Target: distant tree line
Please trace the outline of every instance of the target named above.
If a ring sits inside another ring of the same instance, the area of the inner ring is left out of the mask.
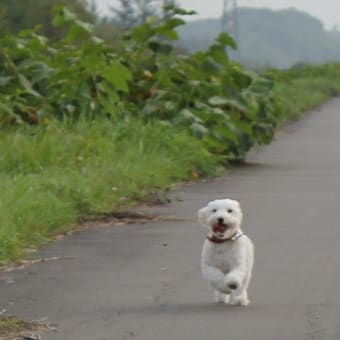
[[[249,66],[264,67],[271,66],[285,68],[300,62],[318,63],[340,60],[340,32],[336,29],[327,32],[319,20],[303,12],[292,9],[279,11],[263,9],[240,8],[239,13],[239,54],[230,53],[232,57]],[[64,35],[63,31],[54,27],[52,23],[53,15],[53,7],[58,6],[65,6],[75,13],[81,20],[95,24],[95,34],[114,45],[124,31],[134,26],[142,24],[150,17],[161,17],[165,15],[164,7],[168,5],[176,5],[176,0],[115,0],[116,6],[112,5],[107,17],[100,17],[97,12],[95,0],[0,0],[0,35],[7,31],[14,33],[39,26],[41,33],[53,40],[57,40]],[[192,52],[208,48],[220,31],[221,27],[219,19],[208,19],[189,22],[179,30],[181,40],[177,48],[184,52]]]
[[[175,0],[118,0],[118,6],[110,6],[110,12],[108,16],[104,18],[99,17],[97,11],[95,0],[1,0],[0,7],[0,34],[7,31],[16,33],[24,29],[30,29],[41,25],[40,32],[44,35],[53,39],[58,39],[62,34],[52,24],[54,6],[66,6],[75,13],[80,19],[97,25],[97,33],[105,38],[109,38],[113,34],[143,23],[149,16],[162,16],[164,7],[170,5],[175,5]]]
[[[146,21],[148,17],[155,16],[161,16],[164,14],[162,12],[164,7],[170,5],[175,5],[175,0],[119,0],[119,6],[115,7],[111,6],[111,11],[113,14],[114,22],[119,26],[124,29],[130,28],[136,25],[141,24]]]
[[[91,11],[91,9],[86,0],[1,0],[0,7],[0,32],[2,33],[8,31],[15,33],[25,29],[31,29],[41,24],[41,33],[46,36],[52,38],[58,38],[60,34],[52,24],[53,13],[52,9],[56,6],[60,5],[62,6],[66,6],[78,15],[82,20],[93,23],[96,19],[96,14]]]
[[[329,31],[324,28],[322,22],[306,13],[292,9],[276,11],[265,9],[239,8],[239,47],[240,53],[236,54],[230,53],[235,58],[239,57],[239,61],[249,66],[265,68],[271,66],[282,68],[286,68],[300,62],[315,63],[321,63],[329,61],[340,61],[340,32],[335,29]],[[181,39],[180,44],[191,52],[207,48],[220,31],[221,27],[219,19],[203,19],[189,22],[180,28]]]

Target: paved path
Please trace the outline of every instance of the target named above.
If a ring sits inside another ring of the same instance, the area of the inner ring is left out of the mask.
[[[44,339],[89,340],[123,340],[127,339],[150,340],[314,340],[340,340],[340,99],[335,99],[323,107],[308,114],[299,122],[288,127],[272,145],[250,155],[247,164],[231,171],[226,177],[181,188],[172,195],[181,199],[161,208],[167,215],[171,214],[186,219],[164,222],[96,229],[74,235],[41,251],[40,256],[62,256],[61,260],[32,265],[23,270],[2,274],[0,281],[0,307],[29,319],[47,318],[58,325],[59,332],[45,335]],[[196,210],[211,199],[226,196],[241,200],[245,215],[244,228],[256,245],[256,265],[250,289],[251,304],[248,308],[213,305],[210,287],[201,279],[199,264],[201,247],[206,231],[196,223]]]

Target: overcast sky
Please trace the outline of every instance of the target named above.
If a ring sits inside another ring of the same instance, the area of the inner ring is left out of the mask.
[[[338,25],[340,28],[340,0],[239,0],[239,6],[256,7],[265,7],[275,9],[279,9],[293,7],[304,11],[322,20],[326,27],[330,28],[334,25]],[[218,17],[221,15],[223,0],[178,0],[178,2],[184,9],[194,9],[198,14],[196,18]],[[118,1],[116,0],[96,0],[101,14],[105,15],[107,12],[108,5],[117,5]]]

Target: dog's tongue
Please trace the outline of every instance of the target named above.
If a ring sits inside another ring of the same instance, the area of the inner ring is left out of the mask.
[[[212,228],[214,232],[218,232],[222,233],[226,231],[227,227],[226,225],[222,224],[214,224],[212,227]]]

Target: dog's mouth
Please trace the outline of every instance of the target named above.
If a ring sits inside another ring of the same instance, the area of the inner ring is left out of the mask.
[[[213,224],[212,227],[213,232],[217,234],[224,234],[225,232],[229,227],[227,224],[223,223],[215,223],[217,224]]]

